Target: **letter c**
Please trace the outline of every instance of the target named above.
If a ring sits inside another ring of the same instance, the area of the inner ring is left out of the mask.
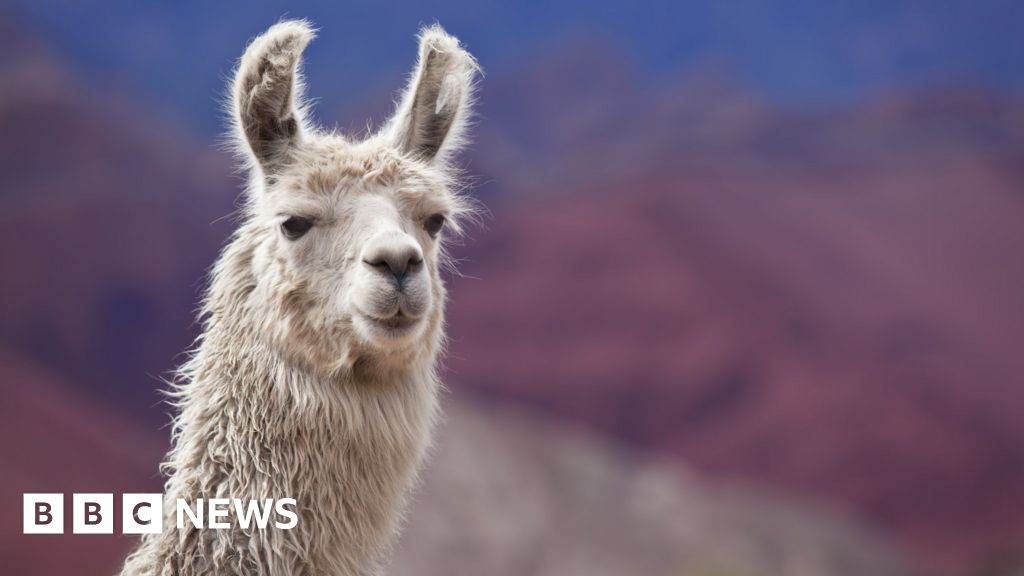
[[[133,509],[133,520],[140,525],[148,525],[152,523],[152,519],[146,520],[141,519],[139,512],[141,508],[151,508],[151,504],[148,502],[139,502]]]

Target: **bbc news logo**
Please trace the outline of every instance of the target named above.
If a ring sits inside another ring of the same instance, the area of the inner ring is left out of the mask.
[[[193,503],[179,498],[174,505],[177,529],[183,529],[187,522],[196,528],[227,529],[236,525],[242,529],[256,528],[262,530],[271,525],[279,529],[288,530],[297,526],[296,500],[292,498],[253,500],[213,498],[197,500]],[[163,532],[164,514],[164,495],[157,493],[127,493],[122,495],[121,533],[126,534],[154,534]],[[74,493],[72,497],[72,531],[76,534],[112,534],[114,530],[114,495],[109,493]],[[23,534],[64,534],[64,493],[25,493],[23,497]]]

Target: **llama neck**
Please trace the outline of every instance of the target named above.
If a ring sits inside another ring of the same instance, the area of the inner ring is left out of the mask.
[[[315,567],[317,572],[348,574],[372,573],[375,562],[391,541],[407,495],[427,446],[437,413],[437,387],[432,357],[408,369],[392,371],[387,378],[361,376],[358,365],[346,373],[329,376],[319,375],[288,362],[263,342],[256,331],[212,318],[194,357],[182,371],[185,382],[177,392],[181,411],[176,420],[174,444],[166,465],[173,473],[166,490],[171,498],[296,498],[300,524],[295,529],[260,535],[279,549],[294,549],[299,557],[293,560]]]

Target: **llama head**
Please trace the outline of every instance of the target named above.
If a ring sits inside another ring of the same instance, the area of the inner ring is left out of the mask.
[[[251,177],[247,218],[235,241],[251,248],[251,290],[247,291],[256,323],[282,351],[319,369],[333,370],[365,356],[382,362],[416,350],[436,350],[441,338],[444,289],[439,273],[445,236],[459,231],[460,218],[469,213],[468,201],[459,194],[451,158],[463,143],[478,65],[456,40],[436,26],[421,31],[418,63],[394,115],[379,132],[357,140],[315,128],[305,117],[299,57],[315,33],[305,21],[286,21],[275,25],[248,46],[234,78],[231,104],[238,147],[246,159]]]

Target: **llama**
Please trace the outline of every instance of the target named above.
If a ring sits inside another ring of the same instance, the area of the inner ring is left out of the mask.
[[[444,343],[443,316],[446,294],[439,272],[445,235],[458,234],[473,205],[460,191],[453,156],[464,143],[479,66],[455,38],[436,25],[420,31],[418,63],[391,119],[377,132],[357,140],[312,126],[304,108],[300,56],[315,32],[307,21],[281,21],[249,44],[234,76],[231,95],[234,141],[250,175],[243,221],[213,268],[201,315],[203,332],[170,391],[176,411],[171,448],[162,469],[166,474],[163,533],[146,535],[126,560],[122,576],[266,575],[379,575],[439,414],[437,359]],[[200,498],[296,499],[297,525],[291,530],[244,528],[236,521],[221,530],[176,527],[175,500],[195,502]]]

